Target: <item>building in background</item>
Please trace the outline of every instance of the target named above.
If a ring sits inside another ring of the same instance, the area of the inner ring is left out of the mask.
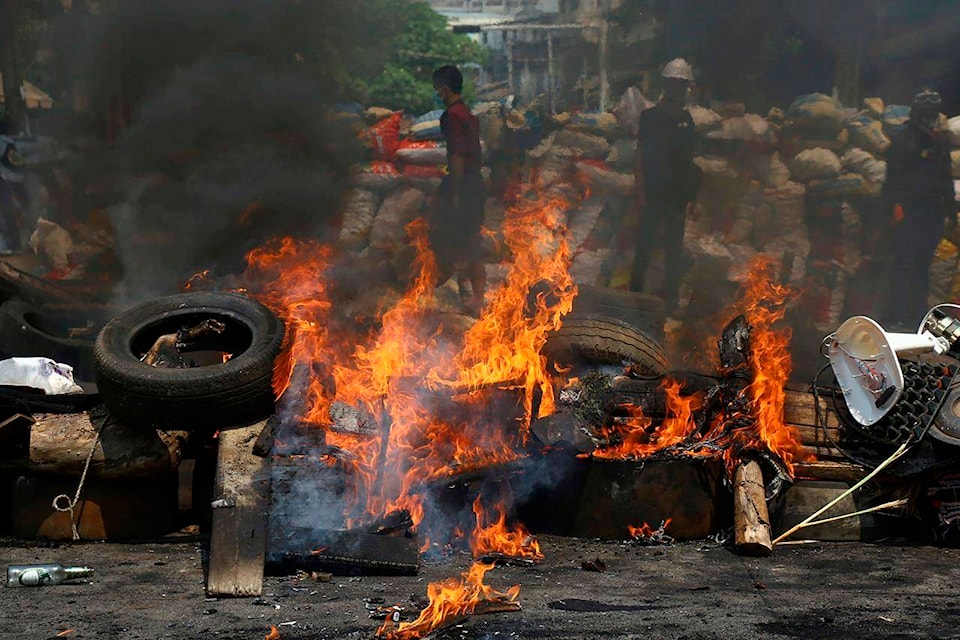
[[[489,63],[478,76],[482,98],[493,98],[514,95],[521,104],[528,104],[542,96],[553,111],[572,109],[606,109],[611,105],[610,62],[611,49],[609,15],[621,6],[623,0],[431,0],[433,8],[448,18],[453,30],[468,34],[491,51]]]

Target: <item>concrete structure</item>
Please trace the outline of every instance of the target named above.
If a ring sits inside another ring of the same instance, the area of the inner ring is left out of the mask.
[[[505,92],[515,94],[521,103],[528,103],[542,95],[548,96],[551,108],[565,108],[569,106],[606,109],[611,99],[606,74],[609,29],[605,18],[609,12],[619,7],[623,0],[432,0],[430,5],[449,19],[452,28],[467,33],[491,51],[490,62],[481,77],[488,84],[503,83]]]

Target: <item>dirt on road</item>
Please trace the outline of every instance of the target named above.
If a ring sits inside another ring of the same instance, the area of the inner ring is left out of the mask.
[[[706,541],[659,547],[547,537],[541,539],[547,558],[539,567],[499,567],[487,574],[487,582],[499,590],[520,583],[522,611],[473,617],[434,636],[439,639],[560,639],[569,640],[677,638],[731,640],[742,638],[960,638],[960,606],[957,602],[960,579],[960,550],[896,544],[832,543],[777,549],[771,558],[744,558]],[[330,582],[284,577],[266,577],[261,599],[209,599],[204,594],[205,540],[133,544],[65,544],[45,547],[22,541],[1,540],[0,564],[51,563],[92,566],[97,572],[92,583],[39,588],[0,588],[0,638],[27,640],[52,638],[68,630],[70,639],[226,639],[261,640],[275,624],[283,639],[372,639],[379,622],[368,617],[364,598],[380,598],[388,604],[423,600],[428,582],[457,575],[471,563],[463,553],[425,565],[418,577],[334,577]],[[600,558],[607,567],[604,573],[583,571],[581,562]]]

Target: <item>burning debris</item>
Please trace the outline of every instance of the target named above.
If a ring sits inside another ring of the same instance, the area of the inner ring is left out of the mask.
[[[470,538],[470,545],[474,558],[486,563],[518,563],[531,564],[542,561],[544,557],[537,539],[528,532],[522,524],[518,524],[512,531],[506,527],[506,517],[503,505],[496,505],[497,519],[489,524],[484,523],[488,518],[479,495],[473,504],[473,511],[476,517],[476,526]]]
[[[287,240],[250,254],[245,287],[277,310],[293,330],[276,368],[275,385],[282,407],[292,407],[285,420],[323,431],[326,443],[352,453],[354,461],[347,470],[352,486],[345,516],[348,521],[372,519],[397,508],[409,512],[415,526],[421,527],[425,516],[419,485],[465,470],[518,459],[534,409],[542,416],[553,412],[553,382],[541,351],[550,331],[558,326],[576,291],[569,276],[562,214],[569,204],[557,198],[528,194],[507,210],[504,235],[513,256],[505,281],[490,293],[490,300],[460,346],[445,341],[431,328],[429,310],[434,307],[435,268],[422,221],[414,221],[407,228],[416,252],[414,280],[405,294],[380,316],[380,329],[371,336],[355,335],[348,319],[338,318],[334,304],[338,290],[323,284],[337,257],[327,248]],[[520,392],[522,411],[519,416],[489,414],[489,395],[500,387]],[[505,555],[539,554],[528,550],[524,533],[518,541],[486,539],[481,554],[501,551],[495,546],[501,542],[514,545]],[[480,422],[460,422],[475,414]]]
[[[402,622],[397,626],[390,618],[377,630],[377,637],[383,640],[414,640],[425,637],[436,630],[459,623],[468,616],[521,610],[519,599],[520,586],[513,586],[505,592],[499,592],[484,583],[485,574],[495,566],[490,564],[475,563],[458,578],[453,578],[440,582],[430,584],[426,592],[430,602],[413,622]]]
[[[671,522],[670,518],[660,522],[660,524],[656,529],[645,522],[638,527],[629,526],[628,530],[631,538],[641,544],[649,546],[664,545],[669,545],[675,542],[673,538],[666,534],[666,530],[669,526]]]

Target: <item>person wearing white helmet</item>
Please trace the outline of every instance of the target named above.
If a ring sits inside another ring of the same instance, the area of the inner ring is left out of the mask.
[[[913,98],[909,120],[902,130],[893,135],[887,156],[887,171],[884,192],[885,205],[890,215],[891,256],[888,293],[882,311],[884,323],[899,330],[912,329],[926,311],[930,286],[929,269],[944,231],[944,222],[955,226],[957,209],[951,172],[951,146],[945,132],[936,128],[942,107],[940,93],[924,88]]]
[[[642,113],[639,122],[638,146],[635,165],[636,201],[640,215],[640,227],[630,285],[631,291],[644,291],[649,260],[662,228],[661,245],[665,252],[666,270],[663,295],[670,313],[674,311],[678,300],[684,265],[683,248],[684,227],[687,215],[692,209],[700,187],[701,173],[693,161],[696,144],[694,121],[685,106],[694,78],[692,66],[685,60],[679,57],[667,63],[662,72],[663,94],[658,104]]]

